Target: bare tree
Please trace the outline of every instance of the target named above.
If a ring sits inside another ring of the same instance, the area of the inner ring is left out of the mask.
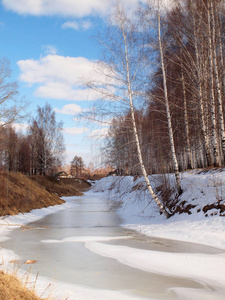
[[[99,62],[98,74],[94,75],[96,79],[85,83],[87,86],[99,93],[99,98],[110,101],[104,102],[105,104],[99,112],[103,116],[107,110],[108,113],[110,105],[112,105],[114,113],[118,114],[125,111],[130,113],[130,118],[132,126],[133,136],[133,140],[136,146],[136,150],[140,168],[144,177],[149,192],[163,214],[167,217],[171,216],[167,211],[154,192],[148,177],[145,165],[143,159],[136,121],[135,114],[135,101],[140,105],[143,88],[143,82],[141,78],[144,72],[146,66],[143,55],[143,47],[139,36],[143,33],[140,33],[130,19],[126,15],[123,8],[118,2],[111,17],[108,29],[106,39],[98,38],[99,43],[103,46],[104,52],[104,61]]]
[[[30,133],[30,141],[32,149],[33,154],[34,168],[44,175],[50,170],[55,166],[53,165],[59,164],[62,157],[65,149],[63,136],[62,133],[62,123],[60,122],[58,123],[55,118],[55,113],[52,109],[50,105],[46,104],[44,108],[38,107],[37,112],[37,117],[32,119],[29,129]]]
[[[0,59],[0,127],[13,123],[16,119],[17,121],[24,117],[24,109],[26,108],[27,104],[24,100],[19,97],[18,84],[14,81],[10,81],[11,76],[12,74],[9,61],[6,58]]]
[[[81,177],[84,170],[84,166],[85,166],[83,159],[81,158],[83,157],[75,156],[71,162],[70,165],[71,163],[70,173],[72,176]]]

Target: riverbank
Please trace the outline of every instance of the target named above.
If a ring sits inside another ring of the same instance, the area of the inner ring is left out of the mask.
[[[90,184],[84,180],[80,179],[59,179],[47,176],[26,176],[20,173],[16,173],[0,172],[0,242],[8,238],[6,237],[12,229],[17,227],[26,228],[26,224],[41,218],[46,215],[68,207],[64,200],[59,197],[64,196],[69,196],[74,195],[79,196],[83,194],[82,192],[90,187]],[[37,295],[26,288],[28,282],[18,281],[15,275],[19,275],[20,272],[15,272],[19,265],[12,262],[17,258],[15,254],[9,252],[2,249],[0,251],[0,270],[2,270],[0,274],[1,287],[0,300],[11,299],[15,300],[20,299],[35,300],[40,298]],[[14,289],[9,286],[9,282],[13,282]],[[31,285],[32,290],[35,285]]]
[[[201,283],[203,288],[205,283],[209,286],[216,287],[216,290],[212,289],[184,288],[177,288],[172,285],[169,291],[176,294],[179,300],[196,300],[204,296],[204,299],[210,299],[222,300],[224,294],[223,283],[223,279],[225,275],[225,259],[223,251],[217,251],[209,249],[209,253],[201,253],[197,251],[189,252],[185,245],[182,252],[171,251],[169,246],[170,242],[155,239],[151,239],[151,243],[156,245],[156,250],[151,250],[132,248],[114,243],[112,239],[108,236],[92,236],[90,229],[90,236],[76,236],[73,234],[63,239],[57,239],[51,235],[49,236],[53,240],[42,240],[42,244],[51,246],[55,244],[60,246],[69,242],[74,249],[77,243],[83,243],[85,248],[101,257],[105,257],[119,261],[123,265],[127,265],[135,269],[138,269],[153,273],[180,278],[187,278]],[[92,289],[85,286],[75,285],[56,281],[55,278],[45,278],[41,276],[38,279],[36,285],[37,294],[52,299],[62,300],[68,297],[69,300],[95,300],[100,299],[109,300],[119,299],[126,300],[141,300],[141,297],[135,297],[126,292],[108,290],[106,289]],[[17,224],[21,224],[24,226],[33,221],[38,220],[49,214],[61,211],[63,212],[67,210],[69,212],[83,203],[85,198],[88,203],[97,197],[100,201],[105,201],[105,197],[104,193],[96,193],[91,190],[81,197],[78,197],[78,202],[71,198],[64,198],[67,202],[61,205],[33,211],[27,214],[22,214],[5,218],[2,222],[6,222],[8,226],[3,226],[1,234],[7,239],[9,232],[13,227],[8,225],[13,225],[15,229]],[[4,257],[4,264],[8,263],[7,269],[11,265],[10,261],[15,260],[22,260],[16,254],[8,250],[1,249],[1,257]],[[124,221],[123,226],[141,226],[141,221],[138,223],[126,222]],[[165,251],[157,251],[157,245],[165,245]],[[198,242],[197,236],[192,235],[192,242]],[[146,224],[142,224],[143,228],[147,228],[147,223],[146,219],[141,218]],[[35,275],[32,276],[31,281],[35,281]],[[54,263],[53,259],[51,268],[55,268]],[[166,221],[162,215],[161,217],[163,222]],[[215,227],[211,226],[211,230],[214,231]],[[207,227],[204,234],[206,234],[209,228]],[[123,214],[124,210],[120,210],[120,214]],[[26,257],[26,259],[31,259],[34,257]],[[108,213],[104,209],[103,214]],[[88,222],[94,222],[88,218]],[[148,297],[150,299],[156,299],[153,297]],[[76,258],[76,253],[72,257]],[[101,275],[96,273],[96,277]],[[205,245],[207,243],[205,238]]]
[[[69,178],[65,178],[59,179],[55,177],[35,175],[36,176],[27,176],[20,173],[0,172],[0,216],[13,215],[20,213],[26,213],[34,209],[38,209],[49,206],[62,204],[64,201],[59,197],[66,196],[71,196],[75,195],[78,196],[82,195],[84,190],[86,190],[91,186],[88,182],[82,179]]]
[[[109,177],[100,180],[84,197],[88,196],[90,200],[97,196],[103,199],[108,199],[109,210],[117,208],[119,213],[123,220],[122,226],[136,230],[150,236],[160,237],[206,245],[225,250],[225,218],[219,215],[219,211],[212,210],[211,214],[206,215],[202,208],[215,203],[218,196],[224,201],[224,171],[217,174],[199,174],[186,172],[188,174],[182,174],[183,197],[196,205],[191,211],[191,214],[185,213],[175,215],[169,219],[159,214],[157,207],[149,198],[143,186],[143,182],[141,178],[135,180],[130,177],[121,178]],[[117,260],[124,264],[143,270],[171,276],[185,277],[214,286],[222,287],[225,269],[225,258],[222,250],[220,255],[189,253],[172,253],[168,254],[158,251],[150,251],[137,249],[105,243],[99,237],[94,238],[84,238],[85,248],[101,256]],[[140,299],[126,294],[122,294],[115,291],[89,289],[82,286],[70,285],[47,278],[40,277],[36,286],[37,294],[45,296],[53,295],[52,299],[63,299],[68,296],[68,299],[117,299]],[[1,218],[0,235],[2,239],[7,239],[10,230],[21,225],[25,226],[29,223],[44,217],[48,214],[54,213],[60,210],[72,208],[76,204],[68,198],[63,198],[66,202],[61,205],[45,208],[38,210],[33,210],[29,213]],[[223,299],[224,290],[215,294],[213,290],[205,291],[170,288],[180,299],[198,299],[204,294],[204,299]],[[12,268],[10,261],[20,259],[14,252],[2,249],[0,257],[5,259],[0,262],[6,268]],[[76,237],[70,237],[70,242],[77,243]],[[219,185],[214,183],[219,181]]]
[[[112,207],[117,207],[120,214],[124,221],[123,226],[136,230],[146,235],[159,237],[190,242],[217,247],[221,249],[225,249],[225,218],[224,214],[225,206],[225,169],[219,169],[210,171],[198,170],[181,173],[181,183],[183,192],[178,202],[190,208],[183,213],[177,213],[167,220],[164,215],[160,215],[159,210],[154,201],[150,198],[142,177],[136,178],[130,176],[120,177],[106,177],[97,182],[92,191],[105,195]],[[163,178],[158,175],[150,176],[150,180],[155,190],[162,184],[162,180],[166,182],[170,181],[170,186],[172,186],[174,181],[174,177],[170,174]]]

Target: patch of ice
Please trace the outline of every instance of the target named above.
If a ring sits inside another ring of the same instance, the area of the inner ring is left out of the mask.
[[[42,243],[56,243],[73,242],[79,242],[83,243],[88,242],[96,242],[117,240],[124,239],[128,239],[132,237],[128,236],[120,236],[116,237],[98,236],[71,236],[73,237],[68,237],[61,240],[41,240]]]

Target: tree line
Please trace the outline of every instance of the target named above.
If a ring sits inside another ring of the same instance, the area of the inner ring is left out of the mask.
[[[65,150],[64,142],[62,132],[62,123],[58,123],[55,117],[55,113],[49,104],[46,104],[43,108],[39,107],[37,109],[37,115],[30,120],[26,134],[18,133],[15,129],[12,124],[6,125],[0,127],[0,170],[4,170],[12,172],[20,172],[25,174],[38,175],[52,175],[56,173],[61,165],[63,160],[63,154]]]
[[[139,28],[126,28],[128,34],[132,35],[132,43],[138,43],[139,53],[132,53],[132,58],[137,59],[135,66],[142,64],[138,60],[143,60],[146,66],[141,78],[136,78],[139,88],[142,81],[143,90],[137,90],[133,81],[133,94],[138,93],[143,96],[145,107],[135,108],[135,120],[140,141],[141,149],[144,154],[144,160],[148,173],[170,172],[177,168],[181,170],[203,167],[224,165],[225,145],[224,111],[225,107],[224,30],[225,25],[224,10],[224,2],[219,0],[185,0],[176,2],[170,10],[164,11],[159,7],[145,6],[138,14],[140,19]],[[107,152],[107,158],[115,167],[125,169],[130,174],[140,174],[140,167],[133,135],[131,110],[124,109],[123,114],[113,118],[110,125],[109,135],[106,141],[105,151]],[[134,50],[134,45],[130,44],[127,48],[131,47],[130,52]],[[130,56],[130,73],[133,68]],[[130,30],[140,31],[137,41],[137,33]],[[140,97],[137,98],[140,104]]]
[[[174,172],[178,194],[182,193],[179,171],[193,168],[224,165],[225,147],[224,109],[225,109],[224,36],[225,19],[224,14],[224,0],[178,0],[172,2],[169,8],[163,6],[163,1],[157,0],[142,4],[132,17],[126,13],[119,0],[110,18],[106,32],[96,38],[102,47],[102,58],[96,70],[98,76],[86,82],[86,86],[98,92],[100,100],[96,104],[89,116],[102,122],[109,122],[110,127],[103,151],[107,162],[112,164],[116,168],[124,169],[128,174],[142,174],[145,179],[149,192],[165,215],[170,216],[164,206],[153,190],[147,174],[167,172]]]

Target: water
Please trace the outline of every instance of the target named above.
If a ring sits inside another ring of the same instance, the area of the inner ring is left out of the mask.
[[[102,243],[127,246],[131,248],[135,248],[159,251],[194,253],[205,253],[216,254],[222,252],[217,249],[189,243],[147,237],[131,230],[125,229],[119,226],[123,222],[115,211],[109,211],[106,201],[95,194],[88,192],[86,196],[80,197],[69,198],[69,201],[77,205],[46,217],[36,222],[27,225],[32,229],[19,229],[12,231],[9,237],[10,239],[2,243],[2,247],[7,248],[12,250],[21,257],[21,261],[25,261],[28,259],[37,260],[37,263],[33,265],[32,272],[58,280],[78,285],[77,284],[90,288],[120,291],[126,290],[133,294],[147,299],[153,297],[160,299],[175,299],[174,293],[168,289],[174,287],[181,287],[201,289],[205,288],[201,283],[191,280],[183,278],[165,276],[147,272],[124,265],[113,259],[102,257],[89,251],[85,246],[85,242],[93,238],[97,240],[104,237],[107,240]],[[60,241],[68,237],[73,240],[59,243],[45,242],[55,240]],[[24,263],[21,268],[28,268]]]

